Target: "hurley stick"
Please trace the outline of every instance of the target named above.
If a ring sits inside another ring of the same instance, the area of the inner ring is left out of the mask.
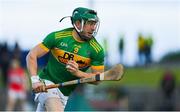
[[[119,64],[116,65],[109,70],[108,70],[104,72],[88,78],[83,78],[70,81],[69,81],[62,83],[50,85],[46,86],[46,90],[49,89],[53,88],[57,88],[66,86],[71,85],[78,84],[91,82],[102,81],[115,81],[120,80],[123,76],[124,72],[124,68],[123,65]]]

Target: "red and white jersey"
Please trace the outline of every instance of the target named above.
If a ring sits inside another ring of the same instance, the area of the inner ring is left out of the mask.
[[[24,91],[25,89],[24,81],[25,79],[25,73],[23,69],[24,68],[19,68],[15,69],[10,69],[8,73],[9,85],[9,89],[12,89],[16,91]]]

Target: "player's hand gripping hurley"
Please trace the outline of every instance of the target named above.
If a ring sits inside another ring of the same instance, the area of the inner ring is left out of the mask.
[[[56,88],[62,87],[70,85],[85,83],[91,82],[102,81],[116,81],[122,79],[124,73],[124,69],[123,65],[119,64],[116,65],[109,70],[108,70],[104,72],[88,78],[83,78],[70,81],[69,81],[62,83],[49,85],[45,87],[46,89],[47,91],[47,89]],[[37,91],[33,91],[37,93],[39,92]]]

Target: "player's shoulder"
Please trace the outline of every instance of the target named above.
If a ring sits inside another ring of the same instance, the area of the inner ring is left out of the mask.
[[[70,27],[71,28],[66,28],[59,31],[55,31],[54,33],[65,33],[72,32],[74,28]]]
[[[92,38],[89,42],[90,47],[94,50],[92,51],[95,51],[97,53],[103,52],[103,48],[95,38]]]
[[[54,32],[54,35],[56,39],[59,38],[65,37],[72,36],[72,34],[73,28],[68,28],[58,31]]]
[[[58,38],[65,37],[72,36],[72,34],[73,28],[65,28],[67,29],[63,29],[58,31],[50,32],[52,33],[48,34],[48,36],[53,37],[56,39]]]

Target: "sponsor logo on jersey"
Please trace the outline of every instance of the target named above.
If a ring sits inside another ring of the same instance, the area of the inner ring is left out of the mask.
[[[55,48],[51,50],[52,53],[55,58],[56,58],[58,62],[65,64],[70,60],[74,60],[77,64],[78,62],[79,68],[82,68],[90,66],[91,59],[89,58],[84,57],[76,54],[65,51],[57,48]]]

